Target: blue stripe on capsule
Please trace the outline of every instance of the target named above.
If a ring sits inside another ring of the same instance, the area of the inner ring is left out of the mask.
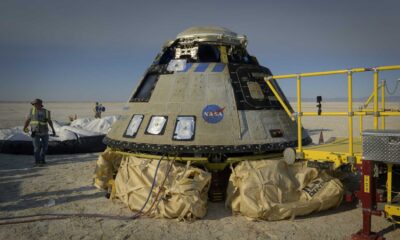
[[[225,64],[221,63],[216,63],[212,71],[213,72],[222,72],[224,70],[225,66]]]
[[[199,63],[194,72],[205,72],[205,71],[208,67],[209,64],[207,63]]]
[[[181,71],[178,72],[186,72],[192,67],[193,63],[186,63],[185,68]]]

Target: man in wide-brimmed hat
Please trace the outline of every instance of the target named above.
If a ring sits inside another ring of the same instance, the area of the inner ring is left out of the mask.
[[[56,135],[50,115],[50,111],[44,108],[43,107],[43,101],[40,99],[34,99],[31,103],[33,107],[30,111],[27,118],[25,122],[24,129],[25,132],[29,132],[28,127],[30,123],[31,129],[31,134],[33,142],[34,150],[35,164],[40,166],[46,163],[45,161],[45,157],[47,150],[48,146],[49,136],[48,131],[49,133],[48,125],[50,125],[54,136]]]

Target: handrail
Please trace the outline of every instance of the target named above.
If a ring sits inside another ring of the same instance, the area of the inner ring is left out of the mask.
[[[289,109],[284,101],[278,93],[277,91],[270,81],[269,80],[265,82],[267,83],[267,84],[272,91],[275,96],[282,106],[286,112],[292,119],[293,121],[295,120],[293,116],[292,117],[292,113]]]
[[[342,70],[303,73],[297,74],[278,75],[266,77],[264,79],[271,90],[288,115],[293,121],[297,121],[298,141],[298,145],[297,152],[301,154],[303,153],[302,146],[302,116],[348,116],[348,135],[349,139],[348,158],[354,158],[353,141],[353,116],[360,116],[360,131],[362,131],[362,117],[370,115],[374,117],[374,129],[378,129],[379,117],[382,117],[382,129],[385,129],[385,116],[400,116],[400,112],[387,111],[385,108],[385,82],[379,85],[379,71],[400,70],[400,65],[393,65],[391,66],[383,66],[371,68],[357,68]],[[347,78],[348,92],[347,90],[348,100],[348,107],[347,112],[323,112],[319,114],[315,112],[302,112],[301,105],[301,79],[304,77],[311,77],[331,75],[339,75],[341,74],[346,74]],[[364,108],[361,108],[360,111],[353,111],[353,73],[360,73],[362,72],[373,72],[373,92],[364,104]],[[296,78],[297,94],[297,112],[291,112],[289,107],[280,95],[270,80],[290,79],[288,78]],[[381,89],[381,108],[379,108],[378,100],[379,94],[378,89]],[[365,109],[372,100],[374,104],[372,109]]]
[[[296,74],[278,75],[268,77],[269,79],[273,79],[272,78],[276,80],[290,78],[297,78],[298,76],[303,77],[323,76],[327,75],[331,75],[346,74],[350,72],[355,73],[373,71],[379,71],[396,70],[400,70],[400,65],[394,65],[390,66],[384,66],[372,68],[357,68],[341,70],[326,71],[318,72],[312,72]]]

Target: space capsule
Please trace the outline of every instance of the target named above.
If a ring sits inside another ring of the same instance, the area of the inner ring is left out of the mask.
[[[247,41],[246,35],[239,35],[229,29],[220,27],[191,27],[178,34],[175,40],[167,41],[160,52],[135,87],[122,115],[105,138],[104,142],[109,147],[120,151],[155,155],[172,154],[189,158],[206,158],[209,163],[223,163],[228,158],[254,156],[275,152],[280,152],[289,147],[297,146],[297,124],[290,119],[263,78],[273,75],[269,69],[260,65],[255,57],[246,51]],[[272,81],[282,99],[287,102],[286,98],[276,82]],[[303,131],[303,145],[311,142],[310,137]]]

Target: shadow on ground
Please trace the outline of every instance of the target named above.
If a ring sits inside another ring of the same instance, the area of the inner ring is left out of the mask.
[[[382,236],[394,231],[398,229],[399,227],[395,224],[393,224],[389,226],[382,230],[378,232],[379,233],[377,234]]]
[[[22,171],[28,171],[31,173],[35,171],[38,171],[42,168],[38,167],[34,167],[34,159],[32,155],[18,155],[0,154],[1,158],[0,165],[0,176],[13,175],[18,174]],[[52,155],[46,156],[46,161],[48,165],[66,164],[70,163],[85,162],[92,161],[98,158],[99,153],[89,153],[87,154],[81,154],[59,155]],[[43,166],[46,167],[47,165]]]
[[[58,205],[72,202],[82,200],[98,198],[104,196],[104,193],[97,191],[93,193],[92,191],[96,188],[89,186],[71,189],[55,191],[37,192],[24,195],[21,195],[17,192],[11,195],[7,194],[7,199],[2,199],[2,203],[0,207],[0,211],[4,211],[8,212],[46,206],[49,202],[49,200],[54,200],[56,205]],[[12,182],[14,183],[6,183],[11,184],[14,186],[5,186],[10,188],[14,187],[18,188],[18,183]],[[12,202],[11,204],[7,204],[7,202]],[[0,185],[1,190],[3,186]],[[87,193],[89,191],[92,193]]]
[[[319,132],[331,132],[334,130],[330,129],[307,129],[308,134],[311,136],[316,135],[321,133]]]
[[[352,210],[357,208],[357,203],[355,202],[351,203],[343,202],[341,205],[336,208],[325,210],[324,210],[320,212],[313,213],[309,215],[301,216],[296,217],[296,219],[305,219],[315,217],[319,217],[331,215],[336,214],[343,212]]]
[[[223,202],[210,202],[210,200],[207,204],[207,215],[201,220],[219,220],[223,218],[230,217],[232,216],[231,210],[225,207],[225,203]]]
[[[96,154],[92,154],[82,155],[83,154],[76,155],[72,154],[63,156],[63,155],[52,156],[48,156],[47,159],[48,164],[54,165],[63,164],[73,163],[80,162],[85,162],[92,161],[98,158],[98,153],[94,153]]]

